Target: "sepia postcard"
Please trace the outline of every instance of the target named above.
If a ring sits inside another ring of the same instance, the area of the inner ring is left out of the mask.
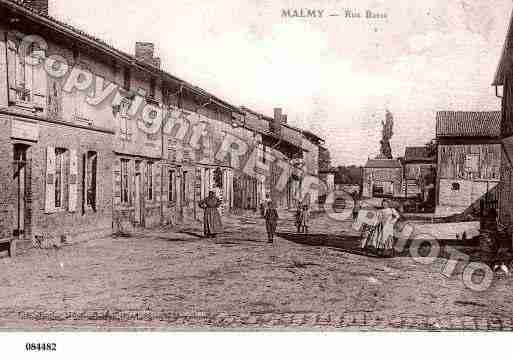
[[[130,0],[124,1],[0,0],[0,301],[0,331],[334,331],[371,332],[509,331],[513,330],[513,2],[504,0],[414,1],[368,0],[268,1]],[[58,342],[32,341],[23,346],[26,352],[59,351]]]

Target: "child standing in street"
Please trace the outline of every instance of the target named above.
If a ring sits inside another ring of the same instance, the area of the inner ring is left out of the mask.
[[[278,213],[276,208],[273,202],[269,201],[266,208],[264,216],[266,224],[266,228],[268,237],[268,243],[274,243],[274,237],[276,233],[277,223],[279,216],[278,218]]]

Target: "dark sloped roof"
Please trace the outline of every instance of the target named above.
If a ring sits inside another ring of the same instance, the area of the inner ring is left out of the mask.
[[[513,59],[511,50],[513,49],[513,14],[512,14],[506,35],[500,60],[499,61],[495,75],[492,85],[497,86],[504,85],[504,81],[507,74],[511,71],[511,67]]]
[[[34,21],[41,23],[69,36],[73,36],[104,52],[117,57],[127,63],[150,72],[158,76],[162,76],[167,80],[171,80],[177,82],[188,90],[215,100],[215,102],[234,111],[239,111],[238,107],[229,103],[198,87],[193,85],[188,82],[157,68],[139,60],[134,56],[118,49],[104,41],[73,26],[59,20],[28,5],[20,0],[0,0],[0,5],[4,5]]]
[[[334,167],[328,167],[330,168],[325,168],[321,169],[320,167],[319,172],[320,173],[338,173],[338,169]]]
[[[402,167],[400,161],[399,161],[395,159],[369,159],[364,167],[367,168],[400,168]]]
[[[407,162],[412,161],[423,161],[430,162],[435,160],[435,156],[431,153],[429,148],[425,146],[421,146],[423,147],[406,147],[404,160]]]
[[[311,131],[307,130],[303,130],[302,132],[304,136],[311,140],[316,141],[314,142],[323,143],[324,141],[324,139],[320,137]]]
[[[120,50],[102,40],[57,19],[44,12],[41,12],[20,0],[0,0],[0,5],[2,4],[30,18],[35,21],[42,21],[45,25],[57,28],[63,33],[86,40],[89,44],[95,46],[101,50],[122,59],[132,65],[136,65],[145,70],[164,77],[165,79],[175,81],[179,83],[190,91],[209,98],[215,102],[236,112],[242,112],[247,111],[259,116],[262,120],[271,121],[271,117],[261,115],[256,112],[244,107],[239,108],[192,84],[164,71],[140,61],[134,56]],[[257,126],[253,126],[244,124],[246,128],[280,140],[288,143],[304,151],[308,151],[302,146],[281,136],[277,136],[268,130],[263,130]],[[289,128],[302,134],[302,130],[288,124],[282,124],[282,126]]]
[[[474,112],[454,111],[439,111],[436,116],[436,137],[500,137],[501,133],[501,111]]]

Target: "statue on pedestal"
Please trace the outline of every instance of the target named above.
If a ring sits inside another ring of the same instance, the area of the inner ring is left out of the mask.
[[[382,138],[380,141],[381,146],[380,153],[377,158],[380,159],[393,159],[392,151],[390,143],[390,139],[392,138],[393,134],[393,115],[386,109],[386,120],[381,122],[383,127],[382,132]]]

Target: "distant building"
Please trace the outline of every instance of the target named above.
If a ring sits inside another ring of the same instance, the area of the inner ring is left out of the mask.
[[[329,192],[335,190],[335,175],[338,171],[334,168],[330,168],[328,169],[324,169],[319,171],[319,178],[325,183],[327,191]]]
[[[362,196],[368,198],[400,197],[402,192],[402,175],[403,169],[400,161],[396,159],[369,159],[363,168],[362,179],[363,183]]]
[[[406,198],[418,198],[423,201],[427,200],[430,194],[430,188],[434,188],[434,182],[436,175],[436,150],[427,146],[421,146],[419,147],[406,147],[403,163],[404,167],[404,173],[403,190]]]
[[[501,115],[500,111],[480,112],[443,111],[437,113],[436,122],[436,135],[438,143],[437,176],[437,214],[450,214],[473,211],[481,211],[488,208],[495,208],[498,202],[497,189],[500,180],[501,154],[502,150],[500,138],[501,126]]]

